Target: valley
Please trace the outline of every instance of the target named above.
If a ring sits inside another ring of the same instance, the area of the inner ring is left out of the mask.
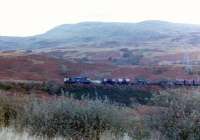
[[[11,128],[22,134],[26,134],[35,137],[35,139],[51,139],[58,136],[64,139],[66,138],[78,140],[80,139],[99,140],[106,134],[113,135],[113,139],[121,138],[126,135],[130,138],[139,140],[154,139],[159,140],[163,138],[183,139],[184,134],[195,134],[198,129],[199,107],[199,103],[200,57],[200,26],[194,25],[173,23],[162,21],[145,21],[137,23],[117,23],[87,22],[75,24],[65,24],[57,27],[43,34],[27,37],[0,37],[0,124],[3,129],[8,128],[6,132],[7,135]],[[79,76],[85,76],[91,78],[91,80],[101,80],[104,78],[115,79],[126,78],[130,80],[130,84],[110,84],[106,83],[96,84],[79,84],[64,83],[64,77],[76,77]],[[137,80],[150,82],[150,84],[133,83]],[[171,79],[172,85],[162,85],[162,81],[170,81]],[[181,129],[171,134],[173,128]],[[189,83],[191,80],[198,83],[196,85]],[[189,127],[186,122],[193,123]],[[171,121],[175,126],[168,125]],[[177,85],[176,81],[184,83]],[[157,84],[153,83],[160,80],[161,82]],[[109,140],[112,138],[107,136]]]

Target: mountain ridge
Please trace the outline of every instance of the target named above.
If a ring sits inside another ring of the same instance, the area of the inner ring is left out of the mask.
[[[149,20],[136,23],[109,22],[83,22],[75,24],[64,24],[56,27],[50,30],[43,34],[27,37],[14,37],[0,36],[0,50],[21,49],[27,49],[50,48],[55,48],[71,46],[91,46],[91,45],[99,47],[113,47],[130,45],[134,46],[135,42],[136,43],[152,42],[162,40],[171,39],[171,40],[185,36],[189,39],[195,40],[194,37],[199,38],[200,29],[200,25],[173,23],[165,21],[153,20]]]

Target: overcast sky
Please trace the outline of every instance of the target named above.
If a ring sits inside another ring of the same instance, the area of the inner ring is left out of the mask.
[[[187,23],[200,24],[200,0],[0,0],[0,36],[27,36],[42,33],[56,26],[61,24],[74,23],[86,21],[125,22],[136,22],[140,21],[153,19],[158,20],[162,20],[176,22]]]

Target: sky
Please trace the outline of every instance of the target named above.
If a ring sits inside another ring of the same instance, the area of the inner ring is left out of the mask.
[[[200,11],[200,0],[0,0],[0,36],[29,36],[43,33],[56,26],[63,24],[68,24],[89,21],[117,22],[138,22],[146,20],[161,20],[181,23],[185,23],[200,24],[200,19],[199,15]]]

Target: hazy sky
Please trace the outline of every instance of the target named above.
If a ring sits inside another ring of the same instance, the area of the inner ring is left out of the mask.
[[[0,0],[0,35],[19,36],[24,36],[37,34],[42,33],[53,27],[61,24],[82,22],[83,21],[102,21],[131,22],[135,22],[152,19],[159,20],[165,20],[174,22],[178,22],[200,24],[200,0]]]

